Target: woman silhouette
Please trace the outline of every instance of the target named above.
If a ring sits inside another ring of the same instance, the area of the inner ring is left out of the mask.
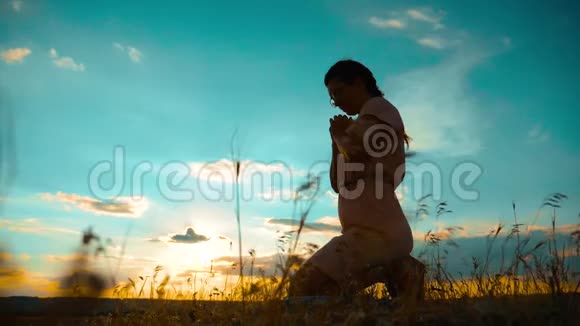
[[[312,256],[296,273],[291,281],[289,296],[299,296],[352,294],[376,282],[386,282],[391,296],[422,299],[423,292],[424,265],[410,256],[413,246],[412,231],[395,195],[395,190],[403,180],[405,173],[405,152],[404,145],[410,143],[403,122],[397,109],[383,97],[370,70],[362,64],[353,60],[342,60],[333,65],[326,74],[324,82],[330,96],[331,104],[348,115],[334,116],[330,121],[330,131],[332,142],[332,159],[330,177],[332,188],[339,194],[338,213],[343,233],[332,239]],[[354,119],[347,116],[359,115]]]

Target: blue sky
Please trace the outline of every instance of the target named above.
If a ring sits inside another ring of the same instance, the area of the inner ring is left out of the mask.
[[[330,160],[329,117],[340,112],[330,106],[322,77],[333,63],[346,57],[361,61],[371,69],[387,98],[398,107],[418,155],[408,160],[409,165],[435,167],[441,172],[442,192],[437,201],[447,201],[452,212],[436,223],[431,217],[417,224],[414,236],[452,224],[466,227],[464,238],[476,238],[498,223],[512,224],[512,201],[516,202],[520,223],[530,223],[545,196],[556,191],[568,195],[557,215],[565,231],[578,222],[580,188],[580,138],[576,131],[579,46],[574,37],[579,28],[578,3],[562,1],[548,5],[543,1],[459,3],[448,1],[405,2],[359,1],[302,1],[285,4],[248,1],[238,4],[220,0],[203,4],[145,2],[91,2],[0,1],[0,87],[3,130],[12,125],[14,143],[8,173],[16,172],[10,184],[3,184],[0,236],[20,266],[39,279],[52,279],[66,269],[67,258],[75,251],[81,231],[91,224],[98,234],[114,239],[110,251],[116,254],[129,225],[125,274],[130,275],[160,263],[175,271],[206,268],[212,259],[237,254],[234,208],[232,200],[207,200],[197,192],[193,200],[176,202],[162,196],[156,178],[164,165],[174,161],[192,169],[184,185],[193,188],[205,179],[196,173],[204,163],[220,161],[227,166],[230,158],[230,138],[237,127],[242,159],[269,177],[271,171],[291,171],[293,186],[274,184],[274,190],[290,193],[311,167],[319,168]],[[251,201],[241,201],[245,251],[252,248],[265,257],[275,252],[276,230],[288,230],[281,222],[292,214],[291,201],[264,200],[258,190]],[[115,146],[123,146],[126,160],[125,189],[109,207],[93,195],[88,183],[90,170],[100,161],[112,159]],[[336,230],[337,203],[324,176],[322,195],[308,219],[326,225],[324,232],[306,232],[304,240],[324,244]],[[480,193],[476,200],[461,199],[449,186],[453,170],[470,162],[484,172],[469,188]],[[144,198],[139,202],[128,200],[131,168],[148,161],[154,170],[143,178]],[[411,177],[397,190],[405,210],[412,213],[417,199],[431,191],[428,183],[418,188]],[[188,226],[211,240],[197,243],[171,243],[171,235],[184,233]],[[546,213],[535,224],[549,225]]]

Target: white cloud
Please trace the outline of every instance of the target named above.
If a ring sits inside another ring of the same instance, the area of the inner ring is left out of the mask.
[[[417,40],[417,43],[424,46],[436,49],[443,49],[444,47],[443,42],[441,39],[429,38],[422,38]]]
[[[139,50],[133,47],[128,47],[129,51],[129,56],[133,62],[138,63],[140,62],[143,55]]]
[[[113,46],[118,49],[122,51],[124,51],[124,49],[123,45],[122,45],[119,43],[115,43],[117,42],[113,43]]]
[[[439,49],[449,48],[463,43],[467,36],[466,33],[455,29],[447,29],[442,22],[445,14],[442,10],[436,11],[427,7],[424,8],[409,9],[402,12],[398,11],[392,11],[388,13],[388,17],[382,18],[373,16],[368,19],[368,23],[377,28],[386,29],[399,29],[408,37],[413,39],[420,45],[434,49]]]
[[[60,57],[57,52],[53,47],[49,52],[49,57],[53,59],[53,63],[58,67],[62,69],[66,69],[71,70],[77,72],[84,72],[86,69],[84,65],[85,64],[75,62],[74,58],[68,57]]]
[[[56,66],[63,69],[68,69],[77,72],[84,72],[85,68],[84,64],[79,64],[74,61],[75,60],[70,57],[63,57],[56,59],[53,61]]]
[[[426,8],[422,9],[411,9],[407,10],[407,15],[416,20],[426,22],[432,24],[435,30],[443,29],[444,25],[440,22],[443,18],[443,12],[435,13],[433,10]]]
[[[493,236],[497,233],[501,237],[509,235],[512,227],[510,223],[492,222],[497,219],[492,217],[487,218],[471,217],[463,217],[458,223],[462,226],[460,227],[447,225],[445,222],[430,222],[431,233],[436,233],[445,238],[472,238],[485,237],[489,235]],[[552,233],[552,226],[543,226],[531,224],[529,225],[524,225],[520,227],[520,232],[540,232],[547,236]],[[562,235],[570,235],[571,233],[580,230],[577,224],[565,224],[555,227],[555,233]],[[415,240],[423,240],[426,234],[419,231],[413,231]]]
[[[24,58],[30,54],[31,50],[27,48],[16,48],[12,49],[9,49],[0,53],[0,55],[5,62],[10,64],[11,63],[22,63]]]
[[[395,190],[395,194],[401,205],[403,205],[405,202],[408,196],[409,190],[407,185],[402,184]]]
[[[338,199],[339,195],[332,190],[327,190],[326,193],[330,199],[331,199],[334,206],[337,207],[338,207]]]
[[[335,236],[340,233],[342,228],[338,217],[329,216],[325,216],[320,218],[315,221],[306,221],[303,226],[302,233],[318,233],[323,234],[329,236]],[[266,218],[265,225],[272,227],[282,227],[288,230],[298,230],[300,223],[300,219],[282,218]]]
[[[442,155],[471,155],[476,153],[482,148],[481,139],[481,131],[489,126],[489,122],[485,120],[481,110],[477,107],[475,99],[471,96],[466,88],[466,78],[473,68],[483,60],[487,55],[480,50],[473,50],[467,52],[459,53],[442,64],[430,67],[421,68],[387,79],[383,88],[392,102],[399,110],[406,126],[406,131],[413,139],[410,145],[412,150]]]
[[[380,28],[392,28],[401,29],[405,27],[404,23],[400,20],[396,19],[385,19],[374,16],[369,19],[369,23],[375,27]]]
[[[540,124],[533,126],[532,129],[528,131],[528,142],[533,143],[543,142],[547,141],[550,137],[550,133],[549,132],[544,130]]]
[[[289,178],[301,177],[305,175],[305,171],[296,169],[282,162],[265,163],[249,160],[244,160],[240,162],[239,173],[241,182],[250,182],[252,177],[256,175],[268,176],[276,174]],[[189,164],[191,175],[195,178],[201,180],[228,183],[233,183],[235,180],[235,170],[234,163],[228,159],[221,159],[214,162],[193,162]]]
[[[266,191],[257,195],[259,196],[257,197],[267,200],[279,199],[284,200],[293,200],[297,198],[298,198],[298,194],[294,191],[289,189],[284,189],[282,190],[276,190]]]
[[[135,63],[141,63],[141,61],[143,57],[144,56],[142,52],[136,48],[131,46],[125,46],[122,44],[116,42],[112,44],[115,48],[125,53],[127,53],[131,61]]]
[[[528,133],[528,135],[530,138],[534,138],[538,136],[540,132],[540,128],[542,128],[538,125],[535,125]]]
[[[29,218],[21,220],[16,220],[0,219],[0,229],[4,228],[10,231],[14,232],[25,233],[40,234],[55,233],[70,234],[77,235],[82,233],[78,231],[60,227],[52,226],[47,226],[41,223],[39,219],[35,218]]]
[[[527,232],[532,232],[537,231],[542,232],[549,236],[554,230],[556,234],[560,234],[569,235],[574,232],[580,231],[580,227],[576,224],[564,224],[556,226],[553,231],[552,226],[544,226],[533,224],[530,225],[528,225],[526,233]]]
[[[329,225],[340,226],[340,221],[338,217],[339,216],[322,216],[324,217],[320,217],[317,221],[319,223],[323,223]]]
[[[56,201],[75,206],[80,209],[98,215],[104,215],[120,217],[130,217],[135,218],[139,217],[148,209],[149,203],[147,199],[143,198],[139,200],[135,200],[129,197],[118,197],[105,201],[98,200],[90,197],[82,196],[75,194],[69,194],[61,192],[57,192],[56,194],[44,193],[40,195],[40,199],[48,201]]]
[[[12,9],[16,12],[20,12],[22,8],[23,4],[23,1],[17,0],[11,2]]]
[[[302,184],[305,173],[303,170],[298,170],[289,165],[279,161],[275,161],[271,163],[265,163],[248,160],[240,161],[239,170],[239,178],[241,197],[245,200],[249,200],[257,197],[266,200],[270,200],[274,198],[278,198],[283,201],[292,201],[296,196],[293,190]],[[234,163],[228,159],[222,159],[212,162],[195,162],[189,163],[189,171],[192,178],[198,180],[198,189],[205,198],[214,200],[226,198],[233,198],[235,189],[236,172]]]

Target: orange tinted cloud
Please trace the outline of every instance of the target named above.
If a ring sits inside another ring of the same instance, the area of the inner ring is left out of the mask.
[[[9,49],[0,53],[0,58],[1,56],[2,60],[9,64],[16,63],[22,63],[25,57],[29,55],[31,52],[31,50],[27,48],[16,48],[12,49]]]
[[[0,268],[0,293],[3,295],[15,295],[38,296],[45,297],[56,296],[60,292],[59,287],[59,281],[47,277],[40,274],[30,272],[20,268]]]
[[[72,205],[82,210],[98,215],[105,215],[119,217],[130,217],[135,218],[140,217],[149,206],[148,201],[144,198],[138,200],[134,200],[129,197],[118,197],[107,200],[100,200],[93,198],[76,194],[69,194],[62,192],[57,192],[56,194],[44,193],[40,194],[40,199],[48,201],[56,201]]]

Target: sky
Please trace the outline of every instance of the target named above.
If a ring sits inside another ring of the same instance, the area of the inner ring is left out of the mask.
[[[561,192],[567,196],[557,211],[558,232],[565,236],[577,228],[580,209],[580,138],[577,131],[580,46],[574,37],[579,29],[578,4],[572,1],[481,2],[431,1],[295,1],[291,3],[214,1],[205,3],[137,1],[112,2],[1,0],[0,7],[0,109],[2,169],[0,176],[0,245],[5,248],[4,258],[30,280],[26,285],[4,285],[8,294],[49,295],[75,258],[83,231],[90,226],[102,239],[111,239],[106,248],[114,263],[120,259],[118,278],[148,274],[157,264],[182,277],[215,268],[223,277],[238,253],[232,158],[239,158],[246,172],[242,177],[240,209],[244,253],[253,248],[262,268],[273,270],[278,236],[291,229],[294,190],[312,173],[321,173],[320,195],[308,215],[308,225],[300,241],[322,245],[340,232],[336,195],[330,188],[327,174],[331,152],[328,119],[341,112],[331,106],[323,80],[325,72],[338,60],[349,58],[362,62],[372,71],[384,96],[399,109],[416,155],[407,160],[409,176],[395,192],[410,220],[416,241],[414,255],[423,247],[423,237],[429,230],[442,232],[451,225],[464,227],[456,236],[462,249],[453,268],[460,270],[461,260],[479,251],[489,231],[499,224],[513,225],[515,204],[517,221],[542,234],[550,224],[551,209],[538,209],[548,195]],[[427,194],[431,214],[414,221],[418,200]],[[435,219],[436,204],[446,201],[449,212]]]

